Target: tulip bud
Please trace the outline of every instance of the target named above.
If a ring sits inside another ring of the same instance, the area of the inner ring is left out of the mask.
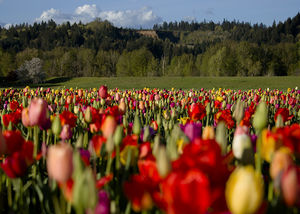
[[[78,106],[74,106],[74,113],[77,114],[78,114],[79,110],[79,107]]]
[[[77,139],[76,144],[75,143],[76,148],[83,148],[83,139],[84,141],[83,137],[84,139],[82,132]]]
[[[123,127],[120,125],[119,124],[116,128],[115,132],[114,133],[114,141],[115,145],[119,145],[122,141],[123,137]]]
[[[91,123],[92,121],[92,114],[90,108],[91,107],[87,107],[86,111],[85,112],[84,119],[86,123]]]
[[[218,123],[216,130],[216,141],[220,146],[222,153],[222,155],[225,155],[227,152],[227,131],[225,123],[222,121]]]
[[[61,122],[59,116],[56,116],[54,119],[53,123],[52,124],[52,130],[53,134],[57,135],[57,137],[60,133],[62,128],[61,126]]]
[[[143,140],[142,138],[143,142],[144,142],[148,141],[150,137],[150,131],[149,126],[145,126],[144,129],[143,136]]]
[[[276,124],[274,125],[278,128],[280,128],[284,126],[284,122],[282,116],[279,114],[277,117]]]
[[[237,103],[237,104],[234,111],[233,116],[235,119],[238,125],[239,123],[240,125],[240,121],[243,119],[244,115],[244,106],[243,102],[239,100]]]
[[[110,136],[107,140],[106,145],[105,143],[106,152],[110,154],[111,153],[113,152],[114,148],[114,140],[112,135],[110,135]]]
[[[134,135],[135,133],[138,137],[141,132],[141,124],[140,119],[138,114],[135,114],[135,115],[133,126],[133,130],[132,128]]]
[[[157,115],[157,119],[156,119],[158,127],[160,127],[162,122],[161,119],[161,115],[159,112]]]
[[[206,126],[203,131],[203,132],[202,136],[203,140],[211,140],[215,138],[214,128],[211,126]]]
[[[264,189],[263,184],[263,180],[260,174],[257,173],[251,165],[248,166],[236,168],[229,178],[226,185],[225,195],[227,204],[230,211],[234,214],[251,213],[255,213],[261,205],[263,198]]]
[[[159,146],[157,153],[157,157],[156,161],[157,169],[161,177],[163,178],[167,176],[171,169],[171,164],[170,159],[167,152],[165,147],[163,146]]]
[[[206,112],[208,116],[211,112],[211,108],[210,104],[207,104],[206,107]]]
[[[81,174],[76,177],[73,189],[73,203],[77,214],[78,213],[85,213],[85,211],[89,209],[93,209],[96,207],[98,199],[97,196],[97,192],[96,187],[95,189],[96,183],[94,177],[93,172],[91,168],[86,168]]]
[[[123,124],[126,129],[128,127],[128,123],[127,118],[126,116],[123,116]]]
[[[268,111],[267,106],[265,102],[261,102],[258,106],[255,112],[253,122],[253,127],[257,130],[262,130],[267,125],[268,121]]]
[[[72,176],[73,168],[73,156],[72,158],[73,152],[72,147],[68,144],[64,143],[60,143],[49,147],[47,157],[47,169],[49,177],[59,182],[65,182]]]

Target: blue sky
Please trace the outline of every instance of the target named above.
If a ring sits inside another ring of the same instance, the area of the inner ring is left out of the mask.
[[[80,21],[87,22],[91,21],[97,17],[108,20],[117,26],[128,27],[152,27],[154,23],[165,21],[196,20],[194,21],[212,20],[216,22],[221,21],[224,19],[231,20],[247,21],[253,23],[263,23],[270,26],[274,21],[283,21],[290,17],[295,16],[300,10],[300,0],[97,0],[4,0],[0,0],[0,25],[8,24],[31,23],[38,21],[45,21],[49,19],[53,19],[59,23],[70,21],[71,23]]]

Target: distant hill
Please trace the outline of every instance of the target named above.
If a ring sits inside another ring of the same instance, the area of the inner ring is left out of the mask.
[[[77,23],[72,24],[68,23],[58,25],[52,20],[31,25],[25,24],[15,25],[8,29],[0,28],[0,75],[6,76],[20,67],[25,61],[35,57],[41,58],[44,62],[44,66],[47,76],[87,76],[150,75],[154,76],[161,75],[181,76],[192,75],[221,76],[228,76],[290,75],[300,74],[300,13],[284,22],[275,23],[271,26],[235,21],[229,21],[225,20],[221,23],[207,22],[165,22],[160,25],[154,25],[152,29],[127,29],[114,27],[110,22],[97,19],[87,24]]]

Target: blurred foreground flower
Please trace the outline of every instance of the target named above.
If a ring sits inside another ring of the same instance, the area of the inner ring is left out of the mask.
[[[230,176],[227,182],[226,187],[226,199],[229,210],[234,214],[243,214],[247,213],[248,214],[255,213],[261,205],[263,198],[264,192],[262,176],[255,171],[253,167],[250,164],[249,166],[241,167],[237,168]]]

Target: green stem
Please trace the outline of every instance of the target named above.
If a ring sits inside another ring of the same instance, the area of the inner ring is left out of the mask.
[[[268,192],[268,201],[271,202],[272,202],[273,198],[273,183],[272,179],[269,183]]]
[[[8,177],[7,179],[7,186],[8,200],[8,206],[11,207],[12,205],[12,191],[11,184],[12,186],[11,181]]]
[[[128,171],[129,167],[130,167],[132,150],[133,149],[129,148],[127,156],[125,170]]]
[[[127,204],[125,212],[125,214],[130,214],[131,208],[131,203],[130,200]]]
[[[261,167],[262,162],[261,155],[261,150],[262,138],[260,130],[257,133],[258,138],[257,140],[256,149],[257,153],[255,161],[256,167],[256,171],[259,173],[261,173],[262,169],[261,170],[262,165]]]
[[[70,202],[68,202],[67,205],[67,214],[70,214],[72,210],[71,211],[71,206],[72,206]]]
[[[119,170],[120,168],[120,148],[118,144],[116,147],[116,170]]]
[[[46,141],[46,132],[47,131],[43,130],[43,143],[47,142]]]
[[[108,154],[108,159],[107,163],[106,170],[105,174],[108,175],[109,174],[111,170],[112,160],[111,153]]]
[[[58,196],[53,196],[53,201],[55,212],[55,213],[60,214],[61,214],[61,211],[57,197]]]
[[[34,150],[33,157],[36,158],[38,149],[38,142],[39,144],[38,140],[39,128],[40,127],[36,126],[34,128]]]

